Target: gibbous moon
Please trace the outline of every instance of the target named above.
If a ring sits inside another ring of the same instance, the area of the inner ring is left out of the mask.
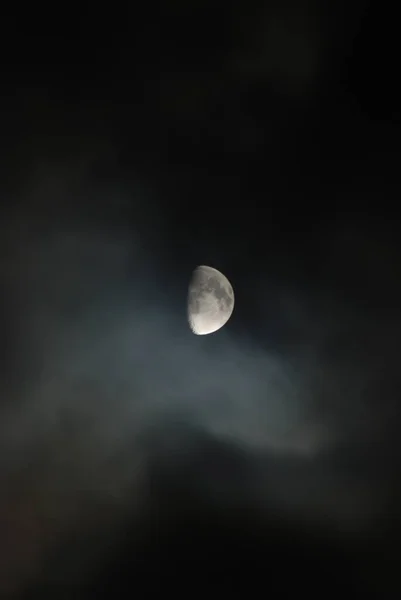
[[[232,286],[226,277],[220,271],[208,266],[199,266],[194,270],[189,287],[188,300],[188,322],[193,333],[197,335],[206,335],[215,332],[224,326],[231,316],[234,308],[234,294]]]

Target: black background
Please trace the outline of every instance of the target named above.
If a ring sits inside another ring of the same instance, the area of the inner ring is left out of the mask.
[[[58,5],[44,12],[20,10],[2,17],[1,137],[2,349],[1,387],[0,582],[2,597],[106,598],[171,594],[184,597],[226,592],[243,596],[299,593],[333,598],[344,592],[383,598],[399,588],[399,398],[400,314],[399,171],[400,149],[399,40],[396,16],[373,3],[306,0],[211,2],[173,0],[126,7]],[[236,294],[236,311],[223,333],[194,339],[185,323],[185,296],[191,271],[199,264],[212,264],[230,277]],[[274,421],[269,402],[287,392],[269,390],[267,404],[255,408],[269,375],[263,366],[271,355],[284,370],[304,415],[299,435],[317,450],[306,456],[298,446],[288,452],[268,445]],[[235,401],[245,408],[228,440],[199,418],[199,407],[222,402],[228,423]],[[118,451],[103,452],[102,427],[114,418]],[[248,410],[252,424],[243,440],[240,431]],[[105,343],[104,363],[88,360]],[[215,389],[200,386],[213,373],[219,380]],[[169,367],[177,377],[171,387],[165,378]],[[126,330],[132,346],[119,346]],[[105,322],[115,345],[108,347]],[[126,415],[126,398],[134,408]],[[287,362],[297,374],[292,381]],[[138,349],[131,359],[127,347]]]

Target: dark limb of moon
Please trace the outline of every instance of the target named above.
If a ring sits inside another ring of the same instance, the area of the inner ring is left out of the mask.
[[[211,267],[205,266],[199,266],[194,272],[190,283],[188,297],[188,318],[189,324],[193,332],[198,335],[204,335],[212,333],[216,331],[225,325],[231,316],[234,306],[234,294],[233,289],[229,281],[222,273]]]

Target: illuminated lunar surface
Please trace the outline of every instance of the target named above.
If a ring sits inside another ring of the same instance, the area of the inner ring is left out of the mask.
[[[205,335],[213,333],[222,328],[231,317],[234,307],[234,294],[233,289],[228,279],[220,271],[208,266],[199,266],[194,270],[189,287],[188,300],[188,322],[194,334],[199,335]]]

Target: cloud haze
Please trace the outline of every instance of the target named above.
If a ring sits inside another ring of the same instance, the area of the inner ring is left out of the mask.
[[[270,287],[268,275],[254,282],[259,304],[267,315],[258,340],[237,331],[234,318],[221,333],[201,339],[191,334],[186,322],[186,299],[172,274],[172,290],[167,289],[169,278],[160,247],[169,240],[155,243],[159,231],[151,232],[142,187],[138,192],[137,229],[133,232],[121,226],[116,215],[124,209],[124,194],[103,192],[104,198],[86,175],[64,174],[34,182],[15,211],[11,210],[3,221],[5,250],[2,265],[9,329],[17,340],[8,355],[15,381],[4,382],[1,427],[1,501],[7,534],[0,538],[15,540],[5,560],[2,584],[12,590],[23,583],[72,527],[114,528],[143,498],[149,458],[156,453],[167,467],[178,465],[183,455],[197,453],[191,427],[242,452],[247,458],[252,502],[313,520],[333,520],[346,530],[369,526],[386,507],[388,489],[381,482],[383,469],[395,475],[399,464],[391,424],[396,408],[384,385],[394,377],[390,361],[399,348],[399,325],[390,319],[375,326],[344,303],[341,309],[327,294],[302,292],[286,285]],[[273,348],[269,341],[269,306],[280,305],[280,319],[292,332],[290,345]],[[234,490],[242,484],[210,478],[207,470],[198,474],[209,492],[227,500],[224,487]],[[79,199],[87,194],[105,207],[103,216],[95,224],[83,213]],[[63,206],[60,198],[71,188],[73,178],[78,201]],[[333,232],[330,239],[335,249],[339,232]],[[58,201],[57,210],[49,210]]]

